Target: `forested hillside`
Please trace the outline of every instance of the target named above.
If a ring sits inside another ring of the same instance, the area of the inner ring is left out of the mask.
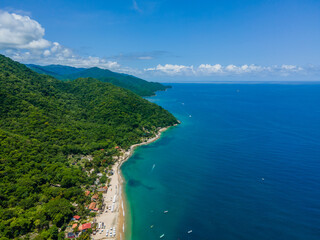
[[[154,95],[156,91],[163,91],[169,87],[155,82],[149,82],[139,78],[130,75],[113,72],[109,70],[95,67],[86,69],[82,68],[77,68],[65,66],[57,65],[40,66],[36,65],[26,65],[31,69],[39,73],[49,75],[61,80],[73,80],[78,78],[82,78],[91,77],[99,80],[103,82],[108,82],[120,87],[125,88],[132,91],[141,96],[149,96]]]
[[[159,127],[174,125],[178,121],[169,112],[129,91],[113,85],[90,78],[81,78],[73,81],[63,82],[52,77],[36,73],[25,66],[0,55],[0,239],[12,239],[33,232],[37,233],[36,239],[62,239],[64,228],[74,214],[84,215],[88,213],[84,206],[87,201],[83,193],[84,186],[92,185],[96,175],[87,175],[88,170],[93,169],[97,172],[113,163],[112,155],[117,154],[115,146],[126,149],[131,145],[153,135]],[[73,154],[92,155],[94,160],[83,165],[78,164],[72,165],[67,157]]]

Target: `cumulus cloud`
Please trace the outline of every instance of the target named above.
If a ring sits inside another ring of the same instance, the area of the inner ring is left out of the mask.
[[[143,70],[146,72],[152,72],[158,74],[174,76],[174,75],[183,76],[212,76],[216,75],[221,76],[240,75],[247,74],[271,74],[288,75],[292,73],[301,72],[304,70],[303,68],[298,66],[292,65],[284,65],[280,66],[276,65],[272,66],[260,66],[252,64],[247,66],[247,64],[238,66],[232,64],[224,66],[220,64],[213,64],[215,65],[207,64],[200,64],[198,67],[182,65],[174,65],[170,64],[160,65],[160,64],[153,68],[147,68]]]
[[[0,49],[12,48],[23,49],[42,49],[50,46],[50,42],[43,38],[45,31],[43,27],[36,21],[31,19],[27,16],[23,16],[13,13],[11,14],[7,12],[0,12]]]
[[[58,64],[79,67],[92,67],[96,66],[101,68],[117,70],[121,71],[120,65],[116,61],[112,61],[97,57],[81,57],[74,53],[71,49],[64,46],[57,42],[53,42],[49,41],[44,38],[45,30],[39,23],[28,16],[24,16],[17,14],[0,11],[0,49],[4,51],[10,57],[17,61],[28,63],[34,63],[43,65],[54,64]]]
[[[222,66],[219,64],[212,65],[208,64],[201,64],[198,68],[198,72],[200,73],[207,74],[222,73],[223,69],[222,71]]]
[[[194,71],[193,66],[176,65],[168,64],[163,65],[159,64],[154,68],[146,68],[145,71],[148,72],[158,72],[167,74],[172,76],[177,75],[189,75],[194,73]]]

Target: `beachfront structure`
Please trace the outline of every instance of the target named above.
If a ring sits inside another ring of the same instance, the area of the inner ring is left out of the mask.
[[[85,232],[87,229],[91,229],[92,228],[91,223],[86,223],[79,226],[79,231]]]
[[[100,188],[96,190],[99,192],[107,192],[108,188],[107,186],[103,187]]]
[[[80,220],[81,217],[77,215],[73,216],[74,217],[70,220],[74,220],[72,221],[76,220]]]
[[[96,202],[91,202],[89,206],[89,210],[94,210],[96,207]]]
[[[99,197],[98,194],[94,194],[91,198],[92,201],[96,201]]]

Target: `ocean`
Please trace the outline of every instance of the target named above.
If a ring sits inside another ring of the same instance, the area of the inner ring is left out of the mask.
[[[139,147],[131,158],[123,164],[122,171],[126,182],[125,191],[129,212],[126,216],[128,221],[127,228],[127,240],[145,240],[158,239],[164,234],[163,239],[209,240],[269,240],[320,239],[320,84],[297,84],[172,84],[173,88],[148,99],[173,113],[183,123],[166,131],[158,141],[146,146]]]

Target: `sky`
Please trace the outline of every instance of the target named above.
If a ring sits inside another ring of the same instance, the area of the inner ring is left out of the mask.
[[[32,63],[41,65],[58,64],[79,67],[98,67],[135,75],[148,80],[164,82],[254,81],[320,81],[320,0],[279,0],[275,1],[243,0],[208,0],[152,0],[148,1],[136,0],[99,0],[92,1],[52,0],[0,0],[0,53],[23,63]]]

